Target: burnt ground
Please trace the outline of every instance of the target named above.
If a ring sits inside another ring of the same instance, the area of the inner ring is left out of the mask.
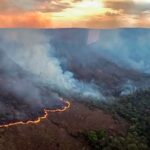
[[[72,102],[71,108],[67,110],[64,112],[53,113],[49,113],[49,115],[48,119],[43,120],[40,124],[24,125],[20,125],[7,128],[0,128],[0,150],[78,150],[76,149],[82,150],[86,150],[90,149],[85,141],[81,138],[80,133],[90,130],[99,130],[103,128],[107,129],[110,133],[111,134],[125,134],[128,127],[128,125],[124,120],[120,119],[118,120],[114,119],[112,115],[105,112],[104,111],[97,108],[89,108],[88,105],[82,103],[76,102]]]

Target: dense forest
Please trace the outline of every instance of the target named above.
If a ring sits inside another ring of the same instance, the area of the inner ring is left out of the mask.
[[[142,91],[138,91],[134,93],[127,96],[120,97],[118,100],[110,104],[103,104],[107,110],[109,110],[117,120],[118,115],[119,116],[123,118],[128,122],[130,126],[127,133],[124,135],[112,135],[108,133],[109,132],[105,130],[95,131],[90,131],[82,134],[85,139],[89,144],[93,150],[146,150],[150,149],[150,142],[149,144],[150,138],[150,89]]]

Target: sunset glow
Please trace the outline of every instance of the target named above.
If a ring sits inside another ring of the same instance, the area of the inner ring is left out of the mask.
[[[140,1],[142,0],[51,0],[53,1],[47,0],[25,0],[19,1],[12,0],[10,1],[0,0],[1,4],[0,9],[0,27],[7,28],[11,27],[30,28],[62,28],[73,27],[96,28],[103,28],[126,27],[150,27],[150,9],[149,5],[150,1],[146,0]]]
[[[101,0],[85,0],[83,1],[82,1],[76,4],[76,8],[83,9],[87,9],[89,11],[94,11],[92,10],[97,11],[101,11],[99,10],[103,8],[103,4]]]

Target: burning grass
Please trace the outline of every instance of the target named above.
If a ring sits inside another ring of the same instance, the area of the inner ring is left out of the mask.
[[[57,112],[62,112],[68,109],[69,107],[70,109],[70,105],[71,105],[69,101],[64,101],[62,98],[61,100],[65,105],[61,108],[51,110],[49,109],[44,109],[44,115],[39,117],[36,119],[32,121],[33,120],[21,121],[20,121],[9,123],[4,124],[0,125],[0,128],[9,127],[18,125],[22,125],[35,124],[39,124],[43,119],[47,119],[49,113],[52,112],[52,113]]]

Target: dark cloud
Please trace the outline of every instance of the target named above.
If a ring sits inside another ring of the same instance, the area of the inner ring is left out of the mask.
[[[105,7],[107,8],[111,8],[117,10],[121,9],[125,11],[132,10],[134,6],[134,5],[133,1],[114,1],[110,0],[105,2]]]

